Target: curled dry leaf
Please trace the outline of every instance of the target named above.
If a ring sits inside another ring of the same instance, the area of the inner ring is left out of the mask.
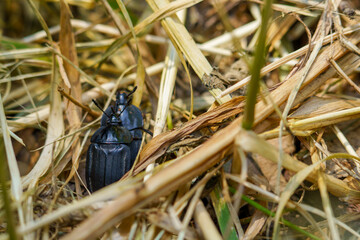
[[[226,119],[242,112],[243,103],[244,97],[236,97],[231,100],[208,112],[199,116],[196,118],[186,123],[182,127],[159,135],[153,138],[143,149],[140,154],[140,159],[139,163],[135,168],[135,174],[145,169],[147,165],[155,161],[159,157],[163,155],[171,144],[199,129],[218,123]]]

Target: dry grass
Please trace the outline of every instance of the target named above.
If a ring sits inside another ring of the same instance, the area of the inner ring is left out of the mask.
[[[107,0],[11,1],[0,1],[1,28],[0,47],[0,117],[1,133],[0,148],[3,153],[0,159],[0,239],[257,239],[274,238],[359,239],[360,166],[359,149],[360,124],[359,77],[360,14],[358,2],[336,0],[323,2],[290,0],[273,3],[269,1],[221,1],[181,0],[170,2],[163,0],[133,1]],[[90,195],[84,181],[85,159],[90,137],[99,126],[100,113],[90,101],[95,98],[105,107],[109,106],[118,90],[132,90],[136,86],[133,104],[139,106],[145,117],[145,126],[154,132],[154,138],[144,135],[142,148],[133,169],[119,181]],[[272,10],[265,14],[260,7],[272,3]],[[263,24],[267,13],[270,17],[268,28]]]

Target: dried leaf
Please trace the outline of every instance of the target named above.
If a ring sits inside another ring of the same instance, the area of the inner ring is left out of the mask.
[[[360,107],[360,101],[356,100],[348,100],[333,98],[322,98],[314,96],[315,97],[312,97],[306,101],[297,109],[289,116],[289,118],[302,119],[304,119],[317,116],[323,114],[340,111],[341,110],[350,109],[356,107]]]
[[[75,44],[75,40],[70,20],[71,13],[69,8],[65,0],[60,0],[60,19],[61,17],[60,26],[60,47],[62,55],[69,59],[74,65],[78,66],[78,60],[76,48]],[[64,66],[65,70],[70,82],[71,88],[65,85],[64,87],[65,91],[69,93],[75,100],[81,103],[82,90],[79,76],[79,72],[73,66],[67,62],[64,62]],[[76,129],[80,127],[82,121],[80,121],[82,109],[77,106],[73,103],[67,99],[64,99],[65,109],[66,114],[70,127],[70,134]],[[80,148],[80,143],[78,139],[79,134],[74,136],[76,140],[75,141],[72,146],[72,162],[73,166],[66,182],[68,182],[72,177],[77,169],[79,164]]]

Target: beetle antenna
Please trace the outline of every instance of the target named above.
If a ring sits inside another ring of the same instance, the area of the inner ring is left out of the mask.
[[[127,102],[123,109],[120,113],[120,115],[125,111],[127,107],[131,105],[129,102]]]
[[[127,98],[128,98],[137,90],[137,86],[135,86],[133,90],[128,94],[127,93]]]
[[[116,114],[114,107],[115,106],[111,106],[111,107],[112,112],[115,116]]]
[[[93,98],[92,101],[103,113],[104,114],[110,119],[110,117],[100,106]]]

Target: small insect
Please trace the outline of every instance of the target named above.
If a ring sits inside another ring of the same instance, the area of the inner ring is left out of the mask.
[[[143,118],[140,109],[133,105],[129,104],[129,97],[136,89],[129,94],[118,93],[115,106],[116,110],[111,106],[104,111],[93,99],[93,101],[98,108],[103,111],[100,128],[94,134],[91,139],[91,143],[88,149],[86,161],[86,171],[85,171],[87,186],[91,192],[96,191],[103,187],[119,180],[124,174],[130,170],[135,160],[140,148],[142,136],[142,130],[152,135],[153,134],[143,128]]]

